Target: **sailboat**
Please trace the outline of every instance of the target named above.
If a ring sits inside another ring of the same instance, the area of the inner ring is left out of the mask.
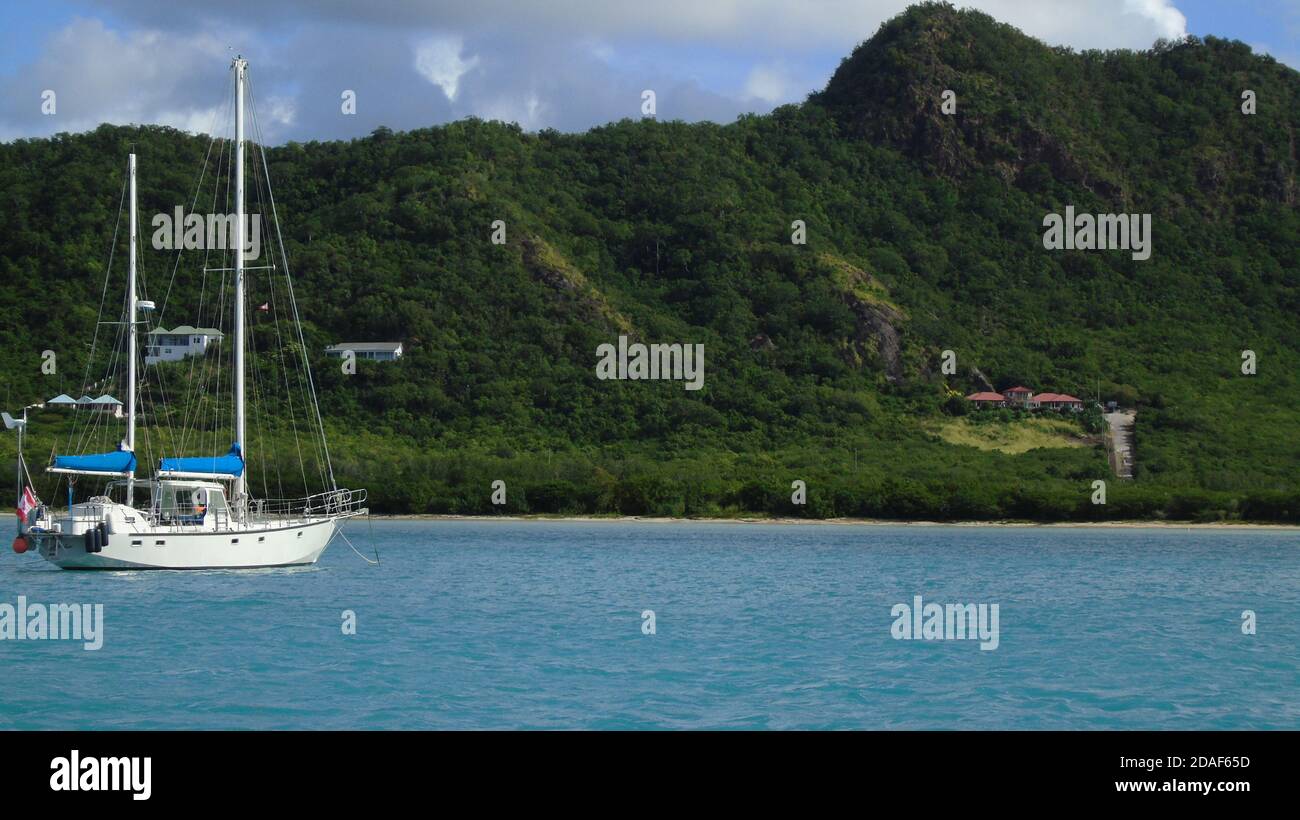
[[[137,296],[137,238],[136,154],[129,154],[127,172],[130,203],[129,260],[122,326],[126,351],[126,427],[124,440],[111,452],[54,456],[46,472],[69,479],[68,508],[59,512],[31,498],[21,449],[26,416],[20,421],[5,414],[5,424],[19,429],[20,532],[14,550],[31,550],[63,569],[140,570],[241,569],[315,564],[347,518],[366,514],[366,491],[338,488],[329,464],[324,491],[293,500],[256,499],[251,496],[247,418],[246,290],[245,137],[245,88],[248,63],[241,57],[233,59],[234,87],[234,258],[233,271],[233,348],[231,383],[234,440],[228,451],[218,455],[162,457],[152,477],[140,477],[136,438],[139,419],[138,334],[156,305]],[[73,504],[72,480],[108,480],[104,493]],[[310,404],[327,464],[329,455],[312,381]],[[310,379],[304,344],[300,345],[301,365]],[[292,316],[303,339],[295,301]]]

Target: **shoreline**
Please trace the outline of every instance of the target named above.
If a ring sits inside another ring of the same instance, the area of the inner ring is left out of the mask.
[[[725,518],[692,518],[657,516],[610,516],[529,514],[521,515],[403,514],[375,514],[368,515],[370,519],[381,521],[543,522],[576,523],[724,524],[793,526],[798,525],[879,527],[1030,528],[1147,529],[1163,529],[1263,531],[1300,531],[1300,525],[1271,523],[1235,522],[1147,521],[1141,520],[1075,522],[1040,522],[1009,520],[991,521],[942,521],[847,518],[817,519],[745,516]],[[0,513],[0,521],[16,518],[12,513]]]
[[[849,518],[815,519],[772,517],[695,518],[652,516],[512,515],[410,514],[376,514],[369,517],[382,521],[461,521],[476,522],[499,521],[517,522],[546,521],[566,523],[620,523],[794,525],[858,526],[876,527],[1055,528],[1128,529],[1173,529],[1275,531],[1300,531],[1300,525],[1246,522],[1198,522],[1152,521],[1038,522],[1006,520],[1002,521],[913,521]]]

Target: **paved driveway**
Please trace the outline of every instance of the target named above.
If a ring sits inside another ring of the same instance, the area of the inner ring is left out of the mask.
[[[1110,438],[1112,451],[1110,455],[1112,467],[1119,478],[1133,478],[1133,430],[1137,412],[1133,410],[1104,414],[1110,428]]]

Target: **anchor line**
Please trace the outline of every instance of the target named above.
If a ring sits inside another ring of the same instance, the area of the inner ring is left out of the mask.
[[[379,565],[377,550],[376,553],[376,560],[372,560],[363,555],[350,540],[343,531],[340,526],[335,532],[335,536],[343,539],[358,557],[372,565]]]

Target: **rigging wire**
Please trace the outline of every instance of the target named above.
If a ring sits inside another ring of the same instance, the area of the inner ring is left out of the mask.
[[[284,356],[280,355],[277,359],[278,369],[284,380],[286,403],[289,411],[290,427],[299,461],[300,474],[305,493],[310,494],[309,485],[298,426],[293,394],[289,381],[288,367]],[[272,314],[272,323],[280,351],[286,350],[280,328],[279,313],[275,296],[275,276],[270,274],[267,278],[269,286],[269,307]],[[254,163],[254,185],[259,204],[264,204],[266,200],[262,198],[265,183],[269,183],[269,170],[260,168]],[[254,112],[254,132],[261,147],[261,133]],[[274,269],[274,249],[268,246],[268,258],[271,262],[271,268]],[[251,346],[251,321],[250,324],[250,348]],[[319,473],[319,460],[317,467]]]
[[[122,213],[129,182],[128,175],[124,173],[117,214],[115,220],[113,236],[108,262],[105,270],[104,281],[98,315],[102,316],[107,297],[108,285],[111,275],[112,266],[116,251]],[[81,394],[87,395],[90,374],[98,341],[100,325],[97,320],[83,375]],[[78,426],[74,423],[69,431],[68,442],[69,452],[78,452],[85,440],[86,430],[82,430],[82,436],[78,440],[77,449],[73,449],[72,442]],[[96,420],[92,418],[92,423]]]
[[[219,138],[217,124],[222,109],[215,107],[208,130],[209,141],[191,200],[191,213],[195,212],[208,166],[211,161],[214,146],[220,145],[218,152],[218,164],[224,156],[225,141]],[[177,443],[177,436],[172,427],[172,415],[169,410],[165,415],[168,420],[166,425],[159,423],[155,425],[159,430],[160,450],[169,449],[162,442],[162,438],[170,438],[172,452],[184,452],[185,441],[189,417],[193,404],[188,400],[191,396],[190,389],[180,391],[187,399],[181,427],[181,441]],[[157,327],[164,328],[163,322],[185,248],[178,246],[162,304],[158,311]],[[169,408],[164,372],[166,368],[159,367],[155,369],[163,408]],[[153,402],[155,422],[161,422],[165,414],[157,410],[157,405]],[[191,362],[188,387],[193,388],[194,362]],[[214,179],[214,206],[216,193],[215,180],[220,180],[220,165]],[[233,73],[226,85],[233,90]],[[200,289],[200,315],[202,310],[202,289]],[[228,115],[222,121],[229,122]],[[148,400],[154,401],[151,393]],[[228,114],[230,104],[225,109]]]
[[[268,172],[268,197],[276,230],[276,238],[285,267],[285,276],[293,318],[297,328],[302,359],[311,392],[311,396],[321,443],[329,478],[329,490],[338,490],[329,453],[323,420],[307,354],[307,349],[296,299],[293,292],[292,279],[284,247],[283,237]],[[254,109],[253,121],[256,132],[260,134],[260,125]],[[265,149],[259,151],[264,169],[266,169]],[[250,82],[250,100],[252,96],[252,87]],[[265,145],[259,139],[259,146]]]

